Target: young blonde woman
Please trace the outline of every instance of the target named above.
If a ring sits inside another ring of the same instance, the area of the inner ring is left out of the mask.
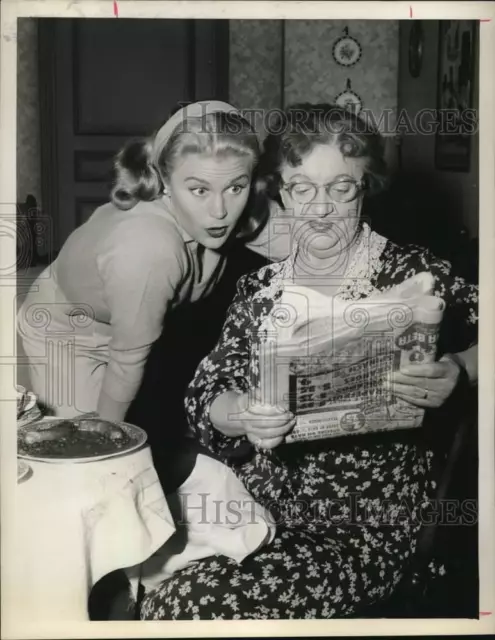
[[[87,222],[75,230],[67,240],[56,259],[36,280],[19,313],[19,328],[24,349],[30,361],[31,388],[53,414],[64,418],[95,411],[104,419],[119,421],[123,419],[140,386],[146,362],[153,344],[161,334],[167,314],[178,306],[201,300],[213,291],[225,268],[227,253],[220,251],[231,237],[256,226],[256,221],[242,215],[251,192],[251,183],[259,155],[259,143],[256,133],[230,104],[210,101],[192,104],[175,113],[151,139],[127,144],[116,160],[117,178],[110,202],[98,208]]]

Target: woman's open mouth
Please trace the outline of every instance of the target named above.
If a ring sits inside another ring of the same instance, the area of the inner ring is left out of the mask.
[[[206,230],[211,237],[215,238],[219,238],[223,237],[227,234],[228,228],[228,226],[223,226],[221,227],[215,227],[207,228]]]

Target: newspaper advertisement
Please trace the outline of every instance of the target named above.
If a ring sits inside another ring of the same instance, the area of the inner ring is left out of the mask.
[[[406,366],[434,361],[440,325],[445,305],[442,299],[433,294],[433,275],[422,272],[388,291],[362,299],[347,301],[329,297],[304,287],[289,285],[285,287],[282,298],[272,311],[264,327],[263,338],[260,342],[260,389],[262,402],[288,408],[296,417],[296,427],[286,438],[287,443],[365,433],[419,427],[423,422],[424,409],[413,406],[394,395],[390,374]]]

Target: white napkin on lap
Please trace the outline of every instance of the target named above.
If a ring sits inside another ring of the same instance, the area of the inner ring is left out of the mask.
[[[165,579],[197,560],[218,554],[229,557],[239,563],[262,546],[271,542],[275,534],[275,526],[268,511],[255,502],[242,483],[226,465],[205,455],[199,454],[193,471],[189,477],[179,488],[176,493],[168,497],[170,508],[175,517],[176,535],[141,566],[141,583],[147,592],[156,587]]]

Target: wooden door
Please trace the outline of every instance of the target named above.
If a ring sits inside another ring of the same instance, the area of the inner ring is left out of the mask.
[[[143,19],[127,20],[103,19],[41,19],[39,24],[40,70],[40,106],[42,147],[43,210],[53,221],[55,252],[59,249],[69,234],[89,217],[95,208],[108,200],[112,177],[113,157],[129,138],[149,135],[163,123],[177,103],[212,98],[226,100],[228,95],[228,21]]]

